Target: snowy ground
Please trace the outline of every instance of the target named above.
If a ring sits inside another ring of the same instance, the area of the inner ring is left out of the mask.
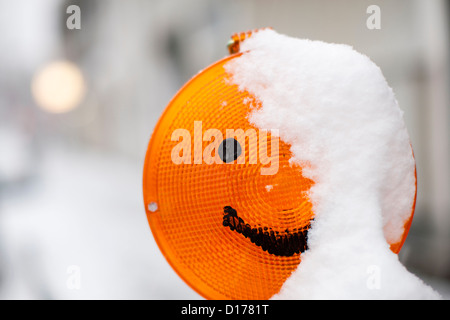
[[[145,216],[142,200],[141,177],[142,163],[135,162],[97,153],[76,152],[59,149],[52,149],[45,152],[34,183],[27,190],[3,193],[0,203],[0,299],[196,299],[201,298],[183,282],[169,266],[155,244]]]

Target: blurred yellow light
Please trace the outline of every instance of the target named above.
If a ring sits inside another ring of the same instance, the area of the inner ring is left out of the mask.
[[[84,97],[86,88],[84,79],[81,71],[77,65],[67,61],[56,61],[45,66],[36,73],[32,81],[32,94],[37,104],[43,109],[51,113],[65,113],[77,107]]]

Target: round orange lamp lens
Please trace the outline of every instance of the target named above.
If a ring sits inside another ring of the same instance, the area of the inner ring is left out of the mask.
[[[248,116],[255,106],[255,99],[249,93],[240,91],[237,86],[230,84],[224,65],[230,60],[239,57],[239,52],[215,63],[190,80],[178,93],[169,104],[156,126],[148,148],[144,168],[143,191],[148,220],[153,234],[163,254],[180,277],[202,296],[209,299],[268,299],[278,292],[285,281],[301,262],[301,252],[281,251],[273,245],[277,237],[282,245],[299,244],[299,237],[292,235],[300,230],[307,230],[313,217],[312,207],[306,194],[314,182],[302,176],[301,167],[290,164],[290,146],[280,140],[278,151],[278,171],[272,175],[261,175],[262,161],[254,161],[252,152],[260,147],[260,139],[252,139],[250,134],[244,137],[245,144],[240,145],[241,161],[235,160],[228,163],[206,163],[204,155],[208,155],[208,147],[217,137],[212,137],[210,129],[217,129],[225,138],[227,129],[241,129],[244,134],[248,130],[261,134],[260,130],[249,123]],[[400,243],[391,245],[392,252],[399,252],[409,228],[410,220],[406,225],[404,237]],[[258,234],[266,233],[266,239],[252,237],[251,232]],[[239,217],[233,216],[233,210]]]

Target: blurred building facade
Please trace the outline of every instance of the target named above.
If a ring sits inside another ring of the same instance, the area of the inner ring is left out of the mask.
[[[33,1],[20,0],[12,2],[0,0],[0,27],[3,31],[0,39],[0,134],[0,221],[6,227],[10,222],[8,201],[13,198],[20,202],[28,201],[27,185],[47,179],[39,175],[39,169],[49,148],[59,148],[63,150],[91,150],[107,155],[106,159],[119,157],[131,162],[136,168],[133,174],[139,175],[150,135],[162,111],[181,85],[200,70],[227,54],[226,45],[230,35],[237,32],[270,26],[277,31],[291,36],[351,45],[358,51],[367,55],[380,67],[397,97],[410,133],[417,163],[418,193],[415,221],[400,257],[408,268],[421,274],[450,280],[450,69],[449,55],[450,7],[446,1],[408,0],[395,1],[325,0],[306,1],[284,0],[181,1],[167,0],[98,1],[86,0],[62,1],[55,0]],[[67,113],[52,114],[39,109],[33,99],[30,87],[36,73],[44,64],[61,59],[73,61],[84,74],[87,90],[82,102],[76,109]],[[8,257],[10,238],[0,233],[0,293],[2,288],[2,276],[19,260]],[[69,30],[65,24],[69,15],[65,10],[71,4],[81,8],[81,30]],[[372,30],[367,27],[368,5],[377,4],[381,10],[381,29]],[[134,214],[144,215],[137,204]],[[151,264],[150,258],[143,263]]]

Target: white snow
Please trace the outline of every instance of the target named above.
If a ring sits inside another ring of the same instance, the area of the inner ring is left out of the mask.
[[[400,240],[404,230],[404,224],[410,215],[415,191],[415,164],[408,134],[400,108],[380,69],[367,57],[344,45],[291,38],[267,29],[256,33],[240,45],[244,55],[230,61],[225,67],[232,76],[231,81],[252,94],[262,103],[262,107],[253,111],[248,119],[261,129],[279,129],[280,138],[292,146],[293,160],[303,166],[303,175],[316,181],[309,193],[315,217],[308,235],[308,249],[302,256],[302,261],[297,269],[285,283],[274,299],[438,299],[439,295],[400,263],[397,255],[391,252],[388,243],[394,243]]]

